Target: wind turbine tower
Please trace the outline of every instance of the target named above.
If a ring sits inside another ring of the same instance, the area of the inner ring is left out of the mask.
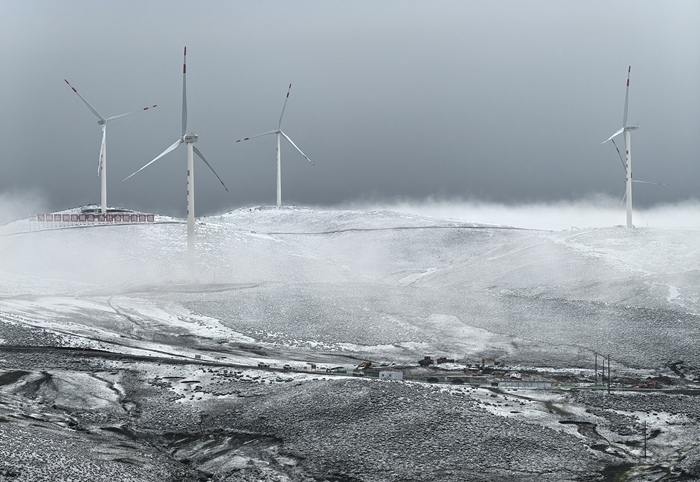
[[[639,130],[639,126],[631,126],[627,125],[630,80],[631,66],[629,66],[626,88],[622,127],[611,136],[602,143],[612,141],[614,145],[614,138],[624,133],[625,151],[626,152],[624,164],[626,175],[626,190],[625,194],[626,200],[626,228],[633,228],[632,217],[632,185],[631,150],[631,131]]]
[[[226,190],[229,191],[219,176],[200,151],[194,144],[198,140],[198,136],[192,133],[186,135],[187,121],[186,75],[186,46],[184,50],[183,73],[182,116],[182,124],[181,137],[154,159],[124,179],[124,181],[130,178],[176,148],[181,144],[186,144],[187,152],[187,240],[188,263],[191,270],[194,266],[195,246],[195,218],[194,195],[194,153],[205,163],[214,174]]]
[[[301,150],[281,129],[282,121],[291,89],[292,84],[289,84],[288,91],[284,102],[283,107],[278,123],[278,129],[270,131],[250,137],[243,138],[236,141],[237,142],[245,141],[264,136],[274,134],[276,135],[276,155],[277,177],[277,207],[281,207],[281,144],[281,137],[284,137],[309,163],[314,164]]]
[[[107,196],[106,173],[106,160],[107,156],[106,139],[106,133],[107,123],[112,120],[127,116],[139,112],[148,110],[157,107],[157,105],[142,108],[142,109],[106,118],[100,113],[65,79],[64,79],[67,84],[78,96],[88,108],[98,119],[98,124],[102,129],[102,139],[98,164],[98,174],[101,178],[101,203],[100,212],[104,214],[107,210]]]

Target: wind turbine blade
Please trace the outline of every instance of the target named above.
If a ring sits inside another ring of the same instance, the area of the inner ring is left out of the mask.
[[[632,182],[638,183],[651,184],[656,185],[665,186],[667,185],[666,183],[662,183],[652,182],[640,180],[633,179]]]
[[[609,141],[610,141],[617,136],[623,133],[625,129],[622,127],[611,136],[601,143],[603,144]]]
[[[275,130],[273,131],[269,131],[264,133],[249,137],[247,137],[240,139],[236,140],[236,142],[246,141],[249,140],[267,135],[274,134],[275,134],[279,131]]]
[[[184,49],[183,72],[183,85],[182,108],[182,136],[184,137],[186,133],[187,123],[187,109],[186,86],[186,46]]]
[[[303,157],[313,165],[315,164],[301,151],[301,150],[284,132],[280,131],[280,133],[285,139],[300,152]]]
[[[99,176],[101,173],[103,166],[104,155],[106,138],[106,124],[102,124],[102,138],[100,152],[99,156],[98,163],[97,175]]]
[[[106,121],[105,117],[100,114],[78,91],[65,79],[64,80],[69,86],[78,96],[85,104],[95,116],[99,119],[103,121]]]
[[[615,139],[611,139],[613,144],[614,145],[622,164],[623,169],[626,171],[626,166],[624,161],[621,155],[621,153],[614,140]]]
[[[105,121],[109,121],[127,116],[133,114],[151,109],[157,107],[157,105],[151,105],[153,106],[148,106],[141,109],[122,114],[116,115],[105,119]]]
[[[629,66],[628,69],[628,75],[626,87],[625,102],[624,106],[623,121],[623,127],[627,126],[628,108],[629,91],[630,81],[631,66]]]
[[[222,180],[213,168],[204,157],[200,151],[197,147],[193,145],[193,150],[202,160],[210,169],[215,175],[227,192],[229,188],[227,188]]]
[[[183,139],[179,139],[164,151],[159,155],[151,161],[146,164],[138,170],[133,173],[121,181],[124,181],[130,178],[150,165],[162,157],[176,148],[185,141],[181,140]]]
[[[283,106],[283,107],[279,120],[278,125],[278,129],[281,129],[281,125],[283,116],[285,111],[287,102],[289,97],[292,84],[290,82],[288,89]]]

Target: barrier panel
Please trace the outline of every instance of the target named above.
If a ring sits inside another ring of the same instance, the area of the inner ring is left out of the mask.
[[[155,223],[155,215],[142,213],[120,214],[96,214],[82,213],[78,214],[58,213],[43,213],[41,214],[30,215],[28,220],[32,223],[62,223],[60,224],[51,224],[57,228],[65,224],[80,223]]]

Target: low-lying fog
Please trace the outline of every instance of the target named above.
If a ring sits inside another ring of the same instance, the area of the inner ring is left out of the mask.
[[[517,204],[499,204],[470,199],[444,199],[436,197],[426,199],[362,200],[334,206],[315,206],[321,210],[342,210],[351,209],[393,211],[466,222],[532,229],[553,230],[611,227],[625,224],[625,206],[622,200],[601,194],[594,194],[578,200],[549,203],[537,202]],[[700,199],[693,198],[674,204],[661,204],[648,208],[633,208],[633,219],[636,227],[691,229],[700,229]],[[32,214],[64,210],[75,206],[49,206],[40,191],[30,192],[0,192],[0,226],[14,221],[28,218]]]
[[[499,204],[477,201],[429,199],[424,201],[408,200],[400,200],[392,202],[362,202],[350,203],[343,207],[357,209],[377,209],[404,212],[427,216],[479,223],[532,229],[555,230],[599,227],[608,227],[625,224],[625,206],[620,199],[614,199],[604,195],[596,195],[587,199],[549,203],[528,203],[513,205]],[[683,202],[674,204],[665,204],[643,209],[633,208],[633,220],[636,227],[692,229],[700,229],[700,200],[690,199]]]

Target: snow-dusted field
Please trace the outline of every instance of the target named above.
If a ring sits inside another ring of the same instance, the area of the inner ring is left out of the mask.
[[[24,220],[0,228],[0,450],[0,480],[100,480],[189,480],[283,480],[383,481],[388,480],[603,480],[625,472],[630,480],[659,480],[669,473],[699,475],[700,404],[694,391],[700,374],[700,231],[614,228],[560,231],[514,229],[384,211],[248,208],[198,220],[196,272],[188,273],[185,261],[185,225],[167,217],[163,223],[37,230]],[[431,371],[412,371],[415,381],[392,382],[279,370],[284,363],[300,369],[305,365],[352,366],[362,360],[413,367],[426,355],[455,358],[454,372],[487,356],[517,369],[592,374],[596,353],[612,357],[613,380],[660,375],[681,392],[647,393],[597,390],[501,391],[483,387],[424,384]],[[647,422],[649,459],[642,459],[642,422]],[[254,369],[260,361],[273,368]]]

